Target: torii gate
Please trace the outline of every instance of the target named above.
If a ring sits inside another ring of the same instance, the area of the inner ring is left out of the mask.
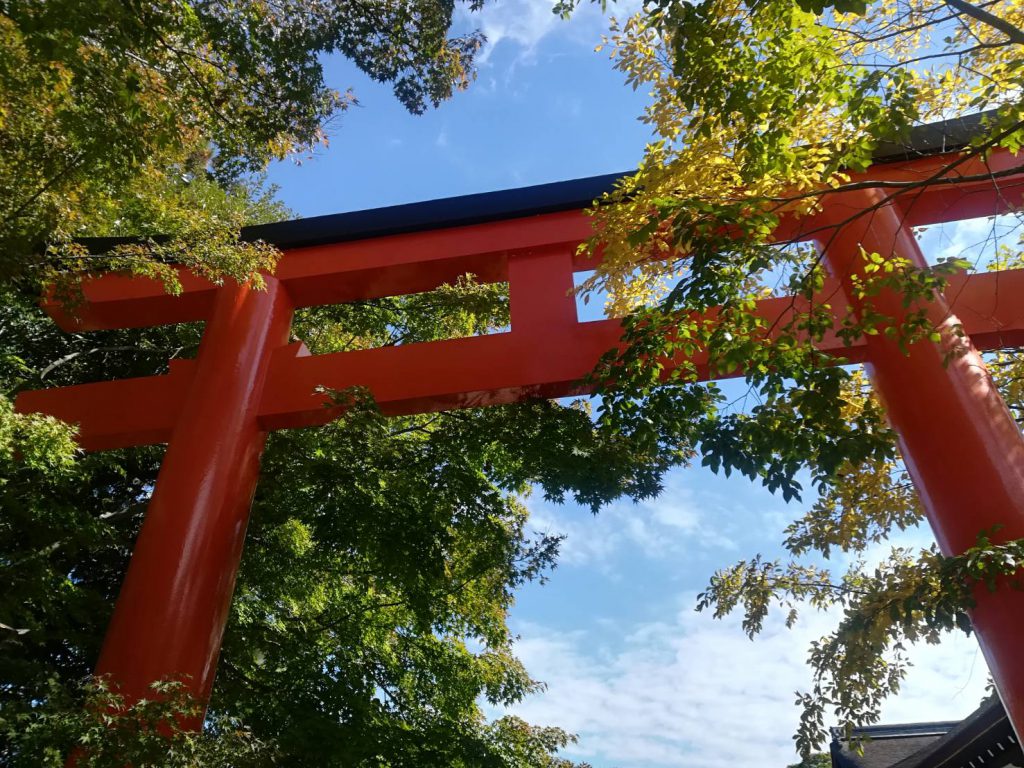
[[[175,361],[164,375],[24,392],[16,400],[19,411],[48,413],[79,426],[79,442],[86,451],[167,442],[167,450],[95,671],[109,676],[129,700],[145,697],[153,681],[184,676],[199,701],[208,702],[268,430],[321,425],[339,415],[320,388],[368,387],[384,414],[408,414],[574,394],[603,353],[621,343],[619,320],[578,322],[573,294],[573,273],[594,266],[576,256],[576,245],[592,233],[583,209],[616,178],[605,177],[250,228],[243,236],[275,243],[284,253],[264,292],[230,282],[218,287],[183,271],[181,297],[168,296],[156,281],[108,273],[84,285],[86,303],[73,315],[53,303],[45,307],[63,329],[81,331],[205,320],[205,330],[196,361]],[[1024,438],[992,383],[977,351],[1024,345],[1024,269],[959,277],[928,306],[929,318],[942,328],[943,342],[921,341],[905,352],[883,335],[870,336],[849,347],[832,336],[820,345],[835,356],[868,365],[943,553],[956,554],[973,545],[979,532],[1000,524],[1003,539],[1024,538]],[[879,185],[825,196],[823,214],[785,225],[778,238],[818,241],[835,278],[822,297],[852,296],[832,309],[839,316],[862,309],[850,285],[861,269],[860,248],[925,263],[910,227],[1002,213],[1021,207],[1024,196],[1024,163],[1005,151],[967,161],[947,152],[950,125],[926,126],[915,134],[912,157],[887,158],[853,179]],[[469,271],[483,282],[509,282],[512,329],[493,335],[313,356],[299,343],[287,343],[293,309],[431,290]],[[1024,592],[1004,588],[992,593],[979,591],[972,617],[1003,702],[1019,735],[1024,727]],[[953,305],[974,347],[944,365],[945,350],[952,342]],[[786,319],[794,298],[761,300],[757,311],[770,320]],[[873,308],[897,319],[905,314],[899,296],[874,297]],[[934,182],[901,195],[903,187],[927,180]]]

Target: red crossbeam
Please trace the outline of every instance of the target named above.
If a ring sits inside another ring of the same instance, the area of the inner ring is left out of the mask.
[[[276,273],[297,308],[340,303],[428,291],[470,272],[483,283],[506,280],[509,256],[539,248],[574,246],[591,235],[590,222],[581,210],[447,229],[413,233],[289,250],[282,259]],[[71,315],[58,305],[47,304],[47,312],[66,330],[92,330],[139,327],[208,319],[218,287],[182,270],[182,294],[171,297],[158,281],[111,274],[95,279],[85,286],[86,304]],[[1024,173],[993,181],[991,176],[1015,169],[1020,162],[1010,153],[999,151],[984,161],[974,157],[943,176],[945,183],[922,186],[889,186],[906,226],[923,226],[998,214],[1019,208],[1024,197]],[[916,185],[940,175],[950,162],[950,156],[938,155],[904,163],[881,165],[851,177],[851,183],[870,181],[890,185]],[[815,234],[817,219],[785,220],[777,233],[780,240],[811,240]],[[594,269],[594,263],[582,257],[573,257],[576,271]]]
[[[261,426],[268,430],[325,424],[339,415],[320,388],[340,390],[359,385],[370,389],[383,413],[395,415],[514,402],[529,396],[556,397],[586,392],[581,383],[604,352],[617,346],[622,329],[617,319],[577,323],[573,300],[558,289],[549,298],[551,305],[566,304],[562,322],[522,327],[514,259],[511,275],[513,321],[510,333],[311,356],[299,342],[276,349],[257,413]],[[24,392],[17,399],[18,410],[44,412],[79,426],[79,442],[88,451],[167,442],[177,421],[196,366],[192,360],[175,360],[168,374]],[[987,350],[1024,345],[1024,269],[952,277],[945,295],[978,349]],[[805,302],[782,297],[759,301],[757,311],[770,325],[784,324],[794,308],[805,309]],[[542,256],[543,266],[551,271],[549,283],[538,273],[541,286],[563,286],[572,273],[564,268],[570,257],[564,252]],[[819,345],[826,353],[855,362],[863,361],[863,339],[848,347],[833,335]],[[837,319],[847,315],[845,300],[835,283],[829,282],[821,295],[830,299]]]

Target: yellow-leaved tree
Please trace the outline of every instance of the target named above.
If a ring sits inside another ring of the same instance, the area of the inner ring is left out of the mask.
[[[917,500],[881,409],[859,369],[834,365],[813,344],[833,329],[849,338],[878,331],[878,316],[834,328],[827,308],[811,306],[768,334],[768,321],[754,313],[754,302],[768,294],[813,296],[826,278],[816,248],[775,239],[780,220],[818,212],[824,196],[864,185],[879,149],[907,143],[914,126],[983,113],[954,164],[1001,147],[1015,152],[1024,138],[1024,5],[1017,0],[649,0],[636,15],[614,24],[605,45],[629,84],[652,95],[643,119],[654,132],[639,168],[593,210],[596,232],[590,247],[602,257],[585,290],[607,293],[612,310],[626,315],[627,352],[605,361],[601,426],[658,441],[669,423],[687,438],[670,449],[695,453],[715,471],[739,471],[791,499],[801,495],[800,478],[810,477],[816,500],[787,530],[788,561],[753,557],[715,574],[698,604],[719,616],[741,610],[747,633],[756,635],[770,609],[780,607],[792,623],[803,606],[843,607],[841,624],[809,650],[814,687],[798,698],[803,711],[796,739],[805,756],[822,745],[826,715],[848,726],[876,721],[883,698],[897,691],[909,665],[908,646],[915,641],[937,642],[949,630],[970,630],[971,585],[1017,571],[1024,561],[1021,541],[995,543],[981,530],[976,547],[956,557],[895,547],[880,564],[866,568],[862,556],[893,533],[921,522]],[[711,374],[744,370],[753,408],[737,411],[692,362],[669,372],[650,361],[691,357],[704,354]],[[968,266],[959,260],[921,270],[903,262],[885,280],[914,300],[940,290],[949,271]],[[993,354],[992,370],[1016,413],[1020,410],[1024,365],[1016,352]],[[890,329],[907,342],[935,332],[921,315]],[[1018,260],[1014,249],[987,249],[983,259],[1005,266]],[[932,179],[923,179],[884,191],[907,201]],[[835,553],[852,554],[857,564],[836,574],[826,566]],[[567,14],[577,2],[569,0],[558,7]],[[702,313],[719,307],[712,322]]]

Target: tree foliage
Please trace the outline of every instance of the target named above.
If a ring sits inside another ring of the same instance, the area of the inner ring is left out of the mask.
[[[865,253],[867,278],[858,288],[866,298],[883,287],[905,292],[911,312],[902,324],[871,311],[835,326],[826,300],[773,325],[753,312],[757,299],[780,294],[812,299],[825,278],[818,251],[801,243],[776,242],[774,233],[783,217],[799,218],[818,212],[826,196],[871,185],[871,177],[853,183],[850,172],[866,170],[882,142],[900,144],[915,125],[987,110],[981,129],[950,167],[1000,146],[1015,152],[1024,136],[1020,75],[1024,70],[1024,6],[1015,0],[972,3],[962,0],[648,0],[638,14],[614,24],[605,45],[629,85],[651,93],[644,119],[654,135],[635,176],[626,179],[593,210],[596,233],[588,248],[602,255],[587,289],[607,292],[612,310],[626,314],[627,352],[606,360],[597,378],[605,383],[600,428],[677,420],[685,425],[689,449],[714,471],[741,472],[789,499],[800,498],[810,477],[812,507],[786,531],[789,560],[748,559],[714,575],[699,604],[719,616],[739,610],[748,634],[757,634],[769,610],[780,607],[791,624],[802,607],[837,607],[843,614],[837,630],[810,648],[813,690],[797,695],[802,714],[796,742],[805,756],[822,745],[826,717],[849,727],[876,721],[882,698],[897,691],[906,672],[910,642],[935,642],[947,629],[971,630],[967,612],[978,589],[1016,586],[1012,576],[1024,562],[1019,542],[1004,542],[995,531],[979,531],[977,546],[957,557],[895,549],[876,564],[877,548],[893,533],[919,523],[921,514],[882,411],[855,368],[836,366],[813,346],[830,331],[849,341],[863,334],[886,333],[904,344],[935,337],[935,327],[917,310],[963,261],[920,270],[889,253]],[[1010,353],[993,355],[994,372],[1009,400],[1020,408],[1020,357]],[[719,386],[698,383],[707,373],[743,375],[748,395],[728,400]],[[929,177],[884,189],[907,210]],[[835,575],[825,560],[853,556],[854,566]],[[1002,264],[1016,260],[1012,250],[995,255]],[[568,12],[579,3],[567,0],[558,9]],[[666,371],[669,360],[684,364]]]
[[[573,738],[563,731],[506,716],[488,720],[483,705],[500,709],[541,688],[514,656],[506,619],[517,586],[545,577],[555,563],[559,538],[529,534],[522,498],[535,488],[553,499],[571,499],[595,509],[618,497],[645,498],[659,492],[661,475],[688,455],[661,448],[684,440],[673,423],[661,425],[655,441],[642,429],[615,433],[597,430],[585,402],[564,406],[547,400],[482,410],[385,419],[357,392],[336,393],[350,404],[345,418],[323,428],[273,433],[268,444],[206,730],[200,735],[152,730],[171,711],[194,706],[171,681],[163,681],[151,701],[119,709],[114,695],[89,677],[162,457],[158,446],[80,455],[70,427],[45,416],[14,414],[9,397],[21,389],[158,373],[174,358],[194,356],[202,328],[194,324],[71,335],[62,333],[41,313],[31,292],[9,283],[0,302],[0,379],[6,396],[0,406],[0,604],[0,765],[59,765],[73,745],[88,745],[80,765],[230,765],[495,766],[569,766],[556,752]],[[432,293],[302,310],[292,330],[315,354],[480,334],[509,324],[506,286],[480,286],[468,277]],[[221,215],[257,219],[281,213],[267,197],[193,178],[182,191]],[[155,220],[143,201],[137,207],[140,223]],[[173,747],[163,758],[160,744],[170,736]],[[161,222],[174,232],[171,215]]]
[[[449,37],[456,1],[351,3],[334,0],[269,0],[169,2],[146,0],[3,0],[0,9],[0,278],[31,275],[51,279],[60,271],[86,272],[108,267],[129,268],[174,282],[162,264],[173,257],[214,276],[252,277],[272,267],[277,257],[271,248],[238,242],[239,218],[219,219],[190,203],[188,188],[175,180],[210,174],[220,181],[234,181],[265,168],[268,162],[327,142],[326,125],[354,101],[353,94],[336,92],[324,82],[322,56],[341,53],[373,79],[393,84],[396,97],[414,114],[441,102],[473,78],[473,57],[483,40],[479,32]],[[182,220],[173,232],[180,240],[156,249],[137,247],[100,259],[73,245],[72,239],[86,235],[168,235],[160,220],[169,216]],[[153,208],[154,220],[142,222],[124,208]],[[483,0],[467,0],[467,9],[478,10]]]
[[[350,406],[345,420],[321,429],[275,434],[270,442],[207,730],[174,738],[180,764],[413,765],[565,765],[554,753],[572,737],[507,716],[488,723],[479,702],[506,705],[539,688],[514,657],[505,618],[516,587],[553,567],[558,541],[528,536],[521,497],[531,487],[595,507],[623,494],[639,499],[659,491],[661,473],[698,455],[712,469],[758,478],[788,499],[800,497],[808,475],[818,500],[787,532],[788,562],[752,558],[715,575],[701,601],[718,615],[742,609],[746,631],[755,634],[774,605],[794,621],[801,606],[840,606],[841,626],[810,649],[816,687],[798,698],[804,712],[797,743],[805,753],[820,745],[827,712],[849,725],[873,721],[882,697],[897,690],[907,665],[906,643],[970,625],[965,612],[975,592],[1017,572],[1024,551],[988,531],[961,557],[896,550],[883,562],[833,575],[818,556],[860,553],[920,519],[891,435],[859,376],[826,360],[812,344],[832,329],[849,338],[879,331],[877,316],[834,329],[827,307],[817,306],[772,329],[751,311],[757,298],[778,293],[812,296],[825,277],[813,250],[771,242],[781,216],[812,213],[823,196],[849,186],[849,171],[866,168],[879,142],[904,140],[911,125],[964,112],[993,109],[967,156],[1021,144],[1021,4],[1015,0],[971,4],[965,0],[647,0],[641,13],[615,27],[607,45],[629,84],[653,92],[645,119],[656,133],[639,170],[594,212],[603,261],[589,288],[606,290],[626,319],[630,348],[597,371],[607,385],[595,423],[586,407],[539,402],[490,410],[384,420],[358,392],[338,393]],[[281,217],[252,176],[273,159],[324,141],[324,124],[353,100],[326,88],[317,56],[338,51],[374,78],[394,83],[397,97],[416,113],[470,80],[479,35],[448,38],[455,2],[0,2],[0,244],[2,375],[4,390],[152,373],[198,344],[196,326],[63,337],[35,309],[23,281],[121,267],[174,282],[168,262],[182,262],[214,278],[256,276],[276,261],[274,249],[237,240],[241,223]],[[86,753],[95,763],[149,765],[167,707],[188,708],[172,680],[114,723],[103,722],[112,695],[87,677],[159,464],[158,448],[78,455],[68,428],[48,418],[19,416],[0,400],[0,568],[11,589],[0,596],[0,727],[7,737],[2,764],[57,765],[70,745],[115,725],[111,750]],[[433,294],[320,309],[299,316],[295,330],[317,352],[420,341],[500,327],[507,322],[504,294],[468,280]],[[883,254],[864,254],[877,268],[865,293],[885,284],[924,300],[941,285],[948,268],[920,272]],[[700,376],[743,369],[753,407],[739,408]],[[141,234],[151,239],[96,258],[73,242],[86,234]],[[999,355],[994,370],[1019,411],[1023,376],[1016,356]],[[907,342],[932,333],[922,315],[887,331]],[[707,362],[666,370],[656,361],[697,355]],[[913,196],[913,182],[892,194]]]
[[[288,216],[259,178],[268,161],[326,142],[327,123],[354,101],[323,82],[322,56],[339,52],[376,80],[393,83],[397,99],[417,114],[470,82],[480,34],[449,35],[456,2],[39,2],[0,2],[0,345],[0,580],[0,765],[60,765],[77,745],[80,765],[569,766],[556,752],[574,738],[558,728],[532,725],[512,716],[486,716],[541,688],[514,656],[506,619],[517,586],[545,577],[555,563],[559,538],[529,535],[522,498],[530,489],[597,507],[624,494],[639,499],[657,492],[661,473],[675,462],[641,440],[598,433],[584,404],[529,403],[523,406],[386,420],[358,393],[336,393],[350,402],[346,419],[322,429],[276,433],[269,442],[211,708],[202,734],[178,729],[179,716],[197,711],[178,681],[159,681],[150,701],[126,702],[89,675],[160,465],[159,446],[81,455],[72,428],[47,417],[14,414],[10,399],[19,389],[159,373],[174,358],[194,356],[202,332],[197,324],[66,336],[37,309],[35,285],[113,268],[154,276],[176,289],[171,263],[184,264],[211,278],[253,278],[272,269],[278,255],[269,245],[239,241],[239,226]],[[478,285],[469,276],[455,285],[424,295],[304,311],[292,328],[317,353],[483,333],[508,324],[507,291]],[[143,236],[106,254],[91,254],[74,240],[85,235]]]
[[[796,763],[786,767],[788,768],[831,768],[832,764],[830,755],[826,753],[816,753],[809,756]]]
[[[514,656],[506,618],[518,585],[544,577],[554,564],[559,539],[528,534],[522,497],[534,487],[553,498],[571,498],[595,508],[624,494],[639,499],[658,491],[660,474],[674,463],[641,437],[600,433],[583,403],[565,406],[548,401],[470,411],[386,419],[357,396],[344,419],[322,428],[274,433],[268,446],[214,692],[207,734],[179,747],[184,758],[223,748],[221,734],[252,760],[274,758],[289,765],[568,766],[553,753],[572,738],[565,732],[504,717],[488,723],[480,702],[503,707],[540,688]],[[158,468],[161,450],[154,447],[80,455],[74,449],[71,429],[47,417],[14,415],[8,404],[0,415],[0,505],[0,569],[6,588],[0,597],[0,729],[10,737],[0,765],[50,764],[34,750],[50,744],[51,752],[98,731],[80,709],[83,698],[109,695],[77,684],[89,674]],[[0,311],[6,389],[153,373],[173,357],[191,355],[200,339],[195,325],[67,336],[58,332],[27,298],[8,290]],[[293,331],[317,353],[473,334],[508,324],[507,294],[502,286],[478,286],[469,280],[428,294],[306,310],[297,317]],[[151,743],[124,741],[141,751],[88,753],[97,765],[146,762]],[[133,724],[157,719],[152,708],[128,713],[128,731],[149,732]]]

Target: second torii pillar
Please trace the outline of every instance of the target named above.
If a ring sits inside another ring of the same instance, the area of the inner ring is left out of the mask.
[[[865,336],[867,370],[898,438],[902,453],[942,553],[957,556],[976,544],[979,533],[989,532],[996,542],[1024,538],[1024,437],[996,387],[976,347],[956,331],[959,324],[944,297],[937,295],[924,307],[928,320],[942,335],[938,343],[924,339],[905,347],[883,333]],[[830,268],[843,285],[850,305],[858,317],[868,303],[873,311],[900,322],[908,313],[901,296],[888,290],[864,300],[854,282],[871,278],[864,271],[863,253],[908,259],[918,269],[928,266],[915,237],[897,206],[878,189],[829,196],[825,217],[837,227],[820,242]],[[982,585],[976,586],[977,606],[969,612],[1000,696],[1019,738],[1024,716],[1024,651],[1021,647],[1021,627],[1024,620],[1024,592],[1003,581],[993,594]]]

